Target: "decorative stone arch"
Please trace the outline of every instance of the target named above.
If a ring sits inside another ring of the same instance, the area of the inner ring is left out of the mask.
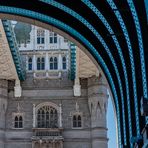
[[[57,111],[58,117],[57,121],[58,119],[57,123],[58,121],[58,127],[61,128],[62,126],[62,112],[61,103],[59,106],[56,104],[52,102],[44,102],[42,103],[41,103],[36,106],[35,105],[34,103],[33,106],[33,128],[36,128],[37,126],[37,113],[39,109],[45,106],[48,106],[53,108]]]
[[[56,109],[59,114],[60,110],[60,106],[59,106],[56,104],[52,102],[45,102],[38,104],[35,108],[37,114],[38,109],[39,109],[44,106],[50,106]]]
[[[83,129],[84,119],[83,112],[79,111],[75,111],[71,112],[71,116],[70,114],[71,118],[71,125],[72,129]],[[79,115],[81,118],[81,127],[74,127],[73,124],[73,117],[76,116],[78,117]]]

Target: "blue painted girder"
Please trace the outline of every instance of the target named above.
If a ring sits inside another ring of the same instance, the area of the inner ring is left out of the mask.
[[[21,57],[20,56],[19,51],[16,40],[15,35],[12,28],[10,21],[6,20],[2,20],[3,28],[4,26],[4,31],[5,31],[8,42],[10,49],[10,53],[11,51],[12,56],[16,69],[18,76],[20,80],[25,80],[25,68],[22,63]]]

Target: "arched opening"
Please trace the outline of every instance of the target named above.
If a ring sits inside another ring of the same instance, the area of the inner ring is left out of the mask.
[[[104,72],[107,78],[111,88],[113,94],[114,102],[116,110],[116,114],[118,126],[118,131],[119,143],[120,147],[129,146],[133,147],[133,145],[139,144],[141,137],[141,132],[145,124],[142,122],[143,120],[140,114],[140,108],[139,106],[141,97],[147,98],[147,82],[146,67],[145,53],[144,49],[147,45],[144,40],[146,32],[147,24],[145,20],[143,20],[146,16],[144,5],[144,1],[140,2],[134,1],[121,2],[108,1],[104,2],[99,5],[98,2],[84,1],[79,2],[73,4],[68,1],[50,1],[43,0],[39,1],[36,1],[34,6],[42,6],[46,9],[41,9],[38,7],[30,7],[32,1],[27,2],[22,2],[18,4],[11,2],[1,1],[2,6],[0,6],[3,18],[6,15],[3,13],[7,13],[15,14],[35,19],[42,21],[47,24],[51,24],[59,28],[65,32],[70,35],[87,49],[89,49],[89,51],[94,58],[100,65]],[[79,88],[79,80],[76,79],[75,94],[80,95]],[[78,8],[78,4],[86,10],[84,11]],[[120,11],[121,6],[122,7],[129,11]],[[130,112],[135,111],[135,116]],[[56,15],[60,13],[61,15],[62,16]],[[144,18],[141,18],[141,13]],[[59,12],[59,13],[51,13],[53,12]],[[44,48],[42,45],[40,49]],[[85,12],[91,12],[89,13],[83,13]],[[19,65],[17,69],[20,69]],[[59,73],[59,77],[62,75]],[[129,99],[133,97],[133,100]],[[54,11],[49,11],[52,9]],[[50,74],[48,72],[47,76]],[[103,46],[103,48],[99,48]]]
[[[57,112],[55,113],[56,109],[55,111],[54,108],[53,108],[44,104],[44,106],[38,107],[38,110],[36,110],[36,128],[56,128],[58,127]],[[81,114],[77,113],[79,114],[76,113],[76,115],[74,114],[72,118],[72,122],[73,126],[74,129],[78,129],[83,127],[82,124],[82,118]],[[52,55],[52,57],[51,55],[47,61],[49,62],[49,69],[51,70],[55,70],[59,67],[58,65],[58,61],[57,57]],[[99,110],[98,115],[101,116],[100,114],[103,114],[103,112],[106,112],[107,104],[105,103],[101,104],[101,102],[99,102],[97,103],[97,107]],[[61,60],[61,63],[64,70],[67,69],[63,67],[66,67],[67,63],[66,62],[66,56],[63,56]],[[42,61],[43,57],[38,57],[37,60],[37,68],[38,66],[38,64],[42,66]],[[93,109],[92,106],[93,106],[91,102],[91,112],[94,111],[95,107]],[[41,132],[37,132],[36,136],[41,136]],[[47,60],[45,58],[44,60],[44,67],[46,67],[45,61]],[[39,70],[38,68],[36,69]],[[102,108],[103,105],[103,110]],[[100,116],[98,119],[99,120]],[[46,134],[48,135],[47,132]],[[67,39],[69,39],[68,37]],[[45,134],[44,132],[43,134]]]
[[[37,127],[40,128],[57,128],[58,126],[58,114],[56,109],[51,106],[42,106],[42,107],[38,109],[36,117],[37,123]]]
[[[55,109],[53,108],[48,107],[50,106],[44,105],[37,110],[36,115],[36,122],[37,128],[57,128],[57,113]],[[38,56],[36,62],[37,66],[37,70],[44,70],[46,66],[45,63],[45,56]],[[81,128],[82,126],[82,118],[80,114],[78,114],[73,116],[73,127],[76,128]],[[48,61],[50,66],[49,66],[51,70],[53,69],[57,69],[58,67],[58,61],[57,57],[53,56],[54,57],[50,57]],[[65,67],[66,63],[66,59],[64,55],[61,62],[61,65],[62,63]],[[102,114],[102,110],[101,110],[102,104],[98,103],[97,104],[98,106],[101,111],[97,114]],[[43,134],[41,134],[42,132],[41,131],[36,133],[37,136],[41,136]],[[100,68],[96,61],[95,63],[97,66],[98,69],[98,66],[100,71]],[[104,107],[103,107],[106,111],[106,105],[103,104]],[[103,74],[104,79],[105,77],[101,70],[101,75]],[[95,107],[91,109],[94,112]],[[50,134],[46,132],[47,136],[48,135]],[[94,81],[95,81],[95,79],[91,79]],[[94,62],[95,60],[93,59],[94,58],[92,58]],[[93,101],[91,104],[91,106],[93,102],[94,103]],[[67,38],[68,40],[70,39],[68,38]],[[84,49],[86,48],[84,47],[83,47]],[[98,120],[100,118],[99,116]],[[42,133],[45,134],[45,132]],[[91,57],[93,56],[89,56]],[[50,113],[49,111],[50,109]],[[95,116],[95,113],[94,114]]]

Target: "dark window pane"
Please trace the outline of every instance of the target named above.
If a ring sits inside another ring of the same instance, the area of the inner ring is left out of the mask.
[[[57,43],[57,37],[54,37],[54,43]]]
[[[23,120],[21,115],[19,118],[19,121],[22,121]]]
[[[81,121],[78,121],[78,127],[81,127]]]
[[[51,128],[49,127],[53,128],[58,127],[57,124],[58,126],[58,118],[57,111],[53,108],[48,106],[44,106],[38,110],[41,110],[37,112],[38,116],[37,114],[37,123],[38,127],[43,128]]]
[[[42,58],[42,62],[45,62],[45,58]]]
[[[53,70],[53,63],[50,63],[50,69]]]
[[[81,116],[79,114],[78,119],[80,122],[81,120]]]
[[[18,122],[15,122],[15,128],[18,128]]]
[[[51,56],[50,61],[51,62],[53,62],[53,58]]]
[[[66,57],[63,57],[63,62],[66,62]]]
[[[73,121],[73,127],[77,127],[76,121]]]
[[[18,122],[19,120],[17,116],[15,117],[14,126],[16,128],[18,128]]]
[[[54,38],[50,37],[50,43],[53,43],[53,39]]]
[[[63,57],[62,62],[63,60],[63,69],[66,69],[66,57]]]
[[[40,63],[37,63],[37,70],[40,70]]]
[[[37,37],[37,44],[40,44],[40,37]]]
[[[16,116],[15,118],[15,122],[17,122],[18,121],[18,117]]]
[[[42,63],[42,70],[46,69],[45,68],[45,63]]]
[[[32,63],[32,58],[29,58],[28,62],[31,63]]]
[[[57,57],[55,57],[54,60],[54,68],[55,70],[58,69],[58,64]]]
[[[63,68],[65,71],[66,67],[66,63],[63,63]]]
[[[57,70],[58,68],[58,67],[57,63],[54,63],[54,69]]]
[[[42,63],[41,67],[42,65],[41,69],[44,70],[45,68],[45,58],[42,58]]]
[[[28,70],[32,70],[32,63],[29,63],[28,68]]]
[[[44,44],[44,38],[45,37],[41,38],[41,43]]]
[[[20,121],[19,124],[19,128],[22,128],[23,126],[22,121]]]
[[[54,62],[57,62],[57,57],[55,57],[54,60]]]

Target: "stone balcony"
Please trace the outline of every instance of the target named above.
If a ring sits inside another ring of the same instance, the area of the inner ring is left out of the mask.
[[[61,128],[35,128],[31,129],[33,130],[33,138],[32,136],[33,140],[35,138],[45,139],[44,138],[48,139],[46,138],[51,138],[52,139],[56,137],[56,138],[60,138],[61,140],[62,136],[62,133],[63,129]]]
[[[34,72],[34,78],[39,79],[44,79],[42,78],[51,79],[56,79],[61,78],[61,71],[55,70],[50,71],[40,70],[42,71],[38,71]]]
[[[33,128],[32,131],[33,129],[32,144],[32,148],[48,147],[55,148],[63,148],[63,138],[62,133],[63,129],[61,128]]]

